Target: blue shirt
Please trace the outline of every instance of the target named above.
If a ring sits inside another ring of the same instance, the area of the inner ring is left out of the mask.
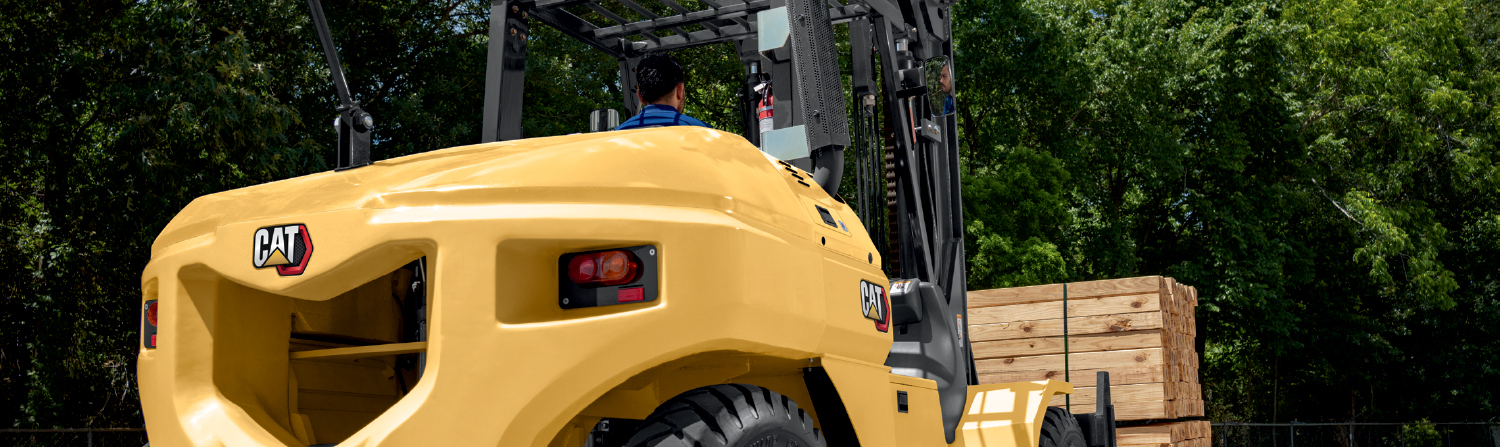
[[[712,127],[701,121],[682,113],[675,108],[670,106],[657,104],[650,104],[642,108],[641,112],[618,126],[615,130],[626,130],[652,127],[671,126],[686,126]]]
[[[945,115],[953,113],[955,110],[955,99],[953,95],[949,95],[944,99],[943,110],[943,114]]]

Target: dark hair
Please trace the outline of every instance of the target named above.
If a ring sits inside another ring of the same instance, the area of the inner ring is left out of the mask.
[[[674,58],[666,54],[654,54],[644,57],[638,64],[636,70],[636,80],[642,100],[649,103],[658,101],[673,91],[677,85],[684,82],[684,73],[682,68]]]

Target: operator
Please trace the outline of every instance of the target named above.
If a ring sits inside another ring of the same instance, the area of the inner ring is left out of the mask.
[[[955,99],[953,86],[951,62],[944,62],[941,69],[939,81],[942,92],[946,95],[944,100],[942,114],[945,115],[955,112]]]
[[[639,113],[618,126],[615,130],[623,130],[667,126],[689,126],[712,127],[701,121],[682,113],[685,102],[684,72],[679,63],[668,54],[653,54],[641,59],[636,69],[637,97],[643,105]]]

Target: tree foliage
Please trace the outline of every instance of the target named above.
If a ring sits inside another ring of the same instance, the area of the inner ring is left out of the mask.
[[[1497,101],[1494,10],[1492,3],[1449,1],[1211,1],[973,0],[960,3],[954,15],[962,91],[959,110],[966,145],[971,288],[1017,284],[1001,278],[1023,278],[1055,262],[1013,242],[1037,233],[1007,224],[1031,218],[1055,228],[1038,240],[1058,247],[1071,281],[1162,273],[1198,287],[1203,300],[1198,313],[1211,417],[1259,421],[1377,419],[1483,420],[1496,415],[1495,393],[1477,384],[1497,378],[1495,252]],[[1068,183],[1058,192],[1006,175],[1033,151],[1061,160]],[[1057,218],[1033,205],[983,206],[996,183],[1034,192],[1032,198],[1069,213]]]
[[[954,8],[970,289],[1159,274],[1199,287],[1204,387],[1212,418],[1250,420],[1483,420],[1500,415],[1493,386],[1500,378],[1500,107],[1500,7],[1484,0],[962,0]],[[332,163],[334,93],[303,1],[209,2],[190,0],[53,2],[14,0],[0,6],[0,229],[6,236],[0,255],[10,267],[0,314],[0,419],[15,427],[140,426],[134,374],[140,272],[156,234],[181,207],[200,195],[326,170]],[[478,142],[489,3],[476,0],[329,0],[324,3],[356,99],[377,118],[375,159]],[[585,131],[588,110],[621,106],[617,62],[539,23],[531,24],[523,133],[540,137]],[[740,131],[736,92],[743,76],[732,47],[717,44],[679,52],[689,72],[688,111],[723,130]]]

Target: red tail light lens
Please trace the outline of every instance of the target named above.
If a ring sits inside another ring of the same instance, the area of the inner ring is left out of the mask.
[[[568,272],[569,277],[574,283],[583,284],[593,281],[598,272],[598,263],[593,255],[583,255],[574,257],[569,263]]]
[[[143,322],[141,334],[142,338],[142,347],[149,349],[153,349],[157,347],[158,318],[159,312],[159,304],[157,300],[149,300],[144,303],[143,316]]]
[[[620,250],[609,251],[577,255],[569,261],[567,274],[570,280],[577,284],[585,286],[611,286],[629,283],[635,280],[640,270],[640,264],[633,254]]]
[[[150,325],[154,326],[158,326],[158,303],[154,301],[148,304],[146,311],[146,318]]]

